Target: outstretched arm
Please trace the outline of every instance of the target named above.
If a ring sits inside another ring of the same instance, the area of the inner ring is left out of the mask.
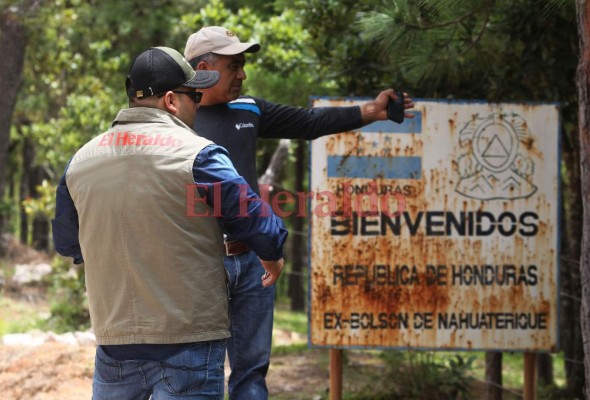
[[[304,108],[272,103],[261,99],[255,99],[261,115],[261,119],[259,137],[266,138],[282,138],[312,140],[330,134],[344,132],[357,129],[373,122],[387,119],[387,104],[390,98],[396,100],[394,89],[386,89],[379,93],[375,99],[360,106]],[[413,100],[404,93],[404,110],[414,108]],[[405,118],[414,118],[413,114],[405,112]]]

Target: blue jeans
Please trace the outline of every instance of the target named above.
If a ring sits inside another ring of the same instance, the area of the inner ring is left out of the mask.
[[[264,400],[268,398],[268,391],[265,380],[270,363],[274,305],[275,286],[263,288],[261,278],[265,271],[255,253],[251,251],[240,255],[225,257],[224,261],[229,277],[231,330],[231,336],[228,340],[228,353],[231,372],[228,383],[229,399],[234,400]]]
[[[224,367],[226,348],[226,340],[194,343],[186,350],[180,352],[162,361],[132,360],[118,360],[110,357],[101,348],[97,346],[93,384],[93,400],[146,400],[150,398],[154,400],[164,400],[181,399],[202,400],[207,399],[224,400]]]

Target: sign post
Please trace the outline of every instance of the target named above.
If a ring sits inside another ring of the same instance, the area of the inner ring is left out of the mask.
[[[526,352],[524,355],[524,381],[523,400],[536,400],[536,357],[536,353]]]
[[[336,348],[331,348],[329,356],[330,368],[329,400],[342,400],[342,373],[343,375],[342,354],[343,350]]]
[[[377,348],[453,350],[557,351],[558,315],[559,110],[557,104],[537,104],[436,101],[415,101],[415,117],[397,125],[390,121],[379,121],[356,131],[322,137],[312,142],[311,157],[310,322],[309,341],[312,346],[347,348]],[[313,107],[361,105],[361,99],[319,99],[313,101]]]

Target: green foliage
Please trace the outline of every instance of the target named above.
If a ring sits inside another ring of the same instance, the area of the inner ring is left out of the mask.
[[[387,58],[383,56],[380,48],[366,41],[359,26],[356,22],[358,16],[370,11],[381,4],[381,0],[369,0],[360,2],[355,0],[299,0],[294,2],[293,8],[297,9],[301,17],[302,24],[308,30],[310,37],[309,46],[314,52],[314,61],[313,72],[331,87],[335,95],[348,96],[366,96],[373,97],[380,91],[398,81],[398,75]],[[320,91],[313,94],[320,95],[326,94]]]
[[[25,78],[15,113],[15,120],[20,121],[19,137],[15,140],[28,138],[36,144],[37,152],[36,165],[44,165],[51,170],[61,172],[72,155],[83,143],[106,128],[115,115],[117,109],[125,105],[124,76],[121,70],[127,67],[130,57],[125,53],[110,54],[113,50],[113,45],[109,40],[100,37],[99,32],[91,33],[90,26],[92,18],[98,18],[101,12],[92,13],[88,4],[83,2],[66,3],[58,1],[53,5],[46,4],[38,18],[39,23],[31,26],[31,44],[27,55],[24,74]],[[100,32],[109,28],[101,25]],[[96,41],[87,40],[94,37]]]
[[[563,388],[559,388],[558,386],[554,385],[549,386],[540,384],[537,391],[537,398],[540,400],[571,400],[572,396],[567,390]]]
[[[174,1],[154,0],[147,4],[143,1],[135,0],[125,1],[107,0],[95,3],[80,0],[68,1],[59,0],[55,2],[43,2],[38,13],[28,24],[30,40],[26,55],[23,86],[20,92],[14,119],[19,127],[17,140],[26,137],[32,138],[37,146],[37,165],[45,165],[51,170],[61,173],[67,161],[82,144],[108,127],[119,109],[127,105],[124,82],[130,62],[138,53],[151,46],[170,45],[167,38],[172,27],[185,11],[195,6],[195,1],[181,0]]]
[[[308,329],[308,325],[307,314],[303,312],[299,312],[289,311],[286,305],[277,304],[275,307],[274,316],[274,326],[278,328],[298,333],[303,335],[307,333]]]
[[[553,7],[542,13],[534,0],[507,1],[403,0],[386,0],[380,7],[363,15],[359,21],[364,37],[387,53],[391,62],[401,72],[403,80],[419,94],[427,96],[501,100],[574,101],[574,88],[567,76],[573,79],[577,61],[572,55],[576,53],[577,39],[573,4],[553,2]]]
[[[53,262],[53,270],[50,276],[51,286],[49,300],[50,298],[50,317],[47,323],[47,328],[59,333],[71,331],[85,330],[90,327],[90,321],[85,287],[84,270],[83,265],[73,265],[65,258],[56,255]]]
[[[457,400],[471,398],[469,393],[473,379],[470,375],[475,357],[471,356],[466,359],[456,354],[448,359],[438,360],[433,352],[413,352],[383,352],[382,356],[386,365],[386,370],[379,380],[380,384],[368,387],[359,394],[348,396],[347,400],[380,400],[393,399],[416,400]]]
[[[44,327],[45,319],[45,315],[41,313],[33,306],[4,297],[0,297],[0,337],[7,334],[21,333],[36,329],[40,329]],[[14,317],[18,314],[18,318]]]
[[[0,259],[0,337],[7,334],[21,333],[36,329],[44,329],[46,321],[49,315],[44,307],[34,303],[15,300],[9,296],[14,293],[18,293],[18,286],[13,280],[15,273],[15,265],[4,259]]]
[[[295,354],[301,354],[309,351],[307,343],[295,343],[288,345],[282,345],[272,346],[272,352],[271,350],[273,356],[283,356]]]
[[[521,388],[524,384],[524,358],[522,352],[503,352],[502,359],[503,385],[510,388]],[[553,360],[554,380],[558,386],[563,386],[565,383],[564,357],[563,352],[551,354]],[[473,374],[476,379],[485,380],[485,352],[470,352],[469,354],[475,357],[474,370]],[[437,357],[444,357],[451,356],[456,353],[448,352],[437,352]]]
[[[225,3],[228,9],[232,10],[234,13],[238,12],[241,8],[248,7],[256,11],[258,16],[264,19],[276,13],[273,1],[263,0],[225,0]]]
[[[96,90],[93,96],[82,94],[73,94],[68,97],[65,106],[60,109],[58,117],[32,124],[22,128],[24,132],[37,138],[37,144],[40,154],[36,160],[41,163],[53,166],[57,171],[62,172],[68,161],[79,148],[90,139],[108,128],[118,109],[122,107],[124,103],[114,103],[112,99],[118,97],[111,94],[107,87],[106,90]]]
[[[42,184],[36,187],[39,195],[37,198],[31,198],[25,199],[23,204],[26,214],[33,217],[40,216],[47,218],[52,218],[55,212],[55,188],[49,184],[49,181],[43,180]]]
[[[254,27],[260,22],[254,11],[248,7],[244,7],[235,12],[226,7],[222,0],[212,0],[197,12],[190,12],[191,8],[181,17],[177,23],[171,30],[171,46],[177,49],[182,53],[184,49],[188,37],[202,27],[214,25],[223,26],[235,32],[242,41],[257,40],[253,33]]]

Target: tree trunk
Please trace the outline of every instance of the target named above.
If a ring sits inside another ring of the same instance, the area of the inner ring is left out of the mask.
[[[28,160],[32,160],[34,156],[31,152],[32,148],[30,145],[30,139],[24,138],[20,142],[22,149],[22,165],[18,166],[22,172],[20,176],[19,205],[21,223],[20,230],[20,242],[29,245],[29,218],[25,211],[23,201],[27,199],[31,194],[29,190],[29,184],[31,171]],[[17,178],[14,175],[12,179]]]
[[[288,292],[291,302],[291,310],[296,311],[301,311],[305,310],[305,297],[303,273],[305,246],[302,234],[304,227],[304,218],[296,212],[293,223],[292,248],[291,273],[289,276],[289,283]],[[295,177],[295,189],[297,193],[303,193],[304,189],[306,150],[306,142],[298,141],[296,152]],[[298,210],[305,205],[297,204]]]
[[[581,297],[580,260],[582,229],[583,209],[581,193],[580,170],[580,153],[577,130],[572,133],[564,131],[562,146],[562,155],[564,163],[564,176],[562,190],[562,227],[561,246],[562,250],[561,261],[561,312],[560,335],[565,361],[566,383],[566,391],[569,398],[582,398],[584,383],[584,353],[580,323],[581,311]]]
[[[554,378],[553,373],[553,363],[551,355],[546,353],[539,353],[536,355],[537,363],[537,370],[538,382],[545,386],[552,386]]]
[[[27,137],[23,139],[23,163],[22,168],[23,172],[21,190],[21,198],[31,198],[35,199],[39,197],[37,187],[42,184],[43,180],[50,178],[42,166],[35,165],[36,155],[35,144]],[[49,250],[49,220],[44,216],[34,215],[30,216],[31,228],[31,243],[27,243],[37,250]],[[25,214],[25,223],[29,220]]]
[[[487,384],[486,396],[486,400],[502,400],[502,356],[503,356],[502,352],[486,352],[485,365],[485,373],[486,381],[491,382]]]
[[[576,79],[579,105],[579,125],[582,202],[584,209],[580,267],[582,288],[581,321],[584,349],[584,356],[586,391],[586,398],[590,399],[590,353],[590,209],[586,209],[590,204],[590,25],[590,2],[585,0],[576,0],[577,19],[579,38],[579,49],[580,53]]]
[[[4,199],[8,161],[9,136],[13,113],[19,88],[22,82],[22,75],[26,45],[26,29],[19,15],[6,9],[1,11],[0,18],[0,120],[0,204]],[[6,220],[6,216],[0,213],[0,238],[4,232]],[[0,248],[0,256],[4,249]]]
[[[274,152],[263,175],[258,178],[259,185],[276,185],[276,181],[281,169],[284,165],[287,159],[289,149],[291,142],[289,139],[281,139]]]

